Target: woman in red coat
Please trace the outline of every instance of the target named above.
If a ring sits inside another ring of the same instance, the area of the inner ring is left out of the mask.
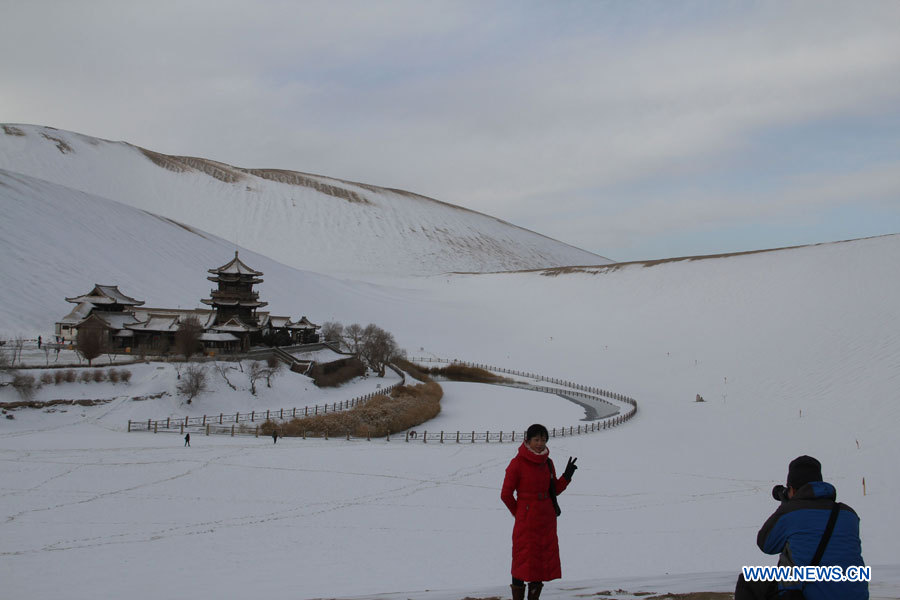
[[[523,600],[525,596],[525,581],[530,582],[528,588],[528,600],[538,600],[544,581],[560,578],[561,574],[556,522],[557,516],[552,495],[558,494],[566,489],[577,466],[571,456],[562,477],[557,478],[547,447],[548,431],[543,425],[535,424],[528,428],[525,441],[507,468],[501,494],[501,499],[515,518],[512,553],[512,590],[513,600]]]

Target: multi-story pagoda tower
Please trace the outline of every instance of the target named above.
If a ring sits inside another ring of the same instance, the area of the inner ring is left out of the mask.
[[[234,259],[228,263],[216,269],[209,269],[208,272],[212,274],[208,279],[218,284],[218,289],[211,289],[211,298],[201,300],[202,303],[212,306],[216,312],[214,328],[220,329],[245,326],[245,331],[257,331],[259,326],[256,310],[269,304],[258,300],[259,294],[252,289],[254,284],[261,283],[263,273],[252,269],[239,260],[237,250]]]

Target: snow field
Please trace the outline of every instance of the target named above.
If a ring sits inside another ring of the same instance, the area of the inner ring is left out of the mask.
[[[574,483],[561,497],[560,537],[564,580],[547,585],[547,598],[568,597],[642,582],[652,588],[716,585],[724,592],[742,565],[775,563],[755,547],[756,530],[775,507],[768,490],[784,480],[790,459],[808,453],[822,460],[824,475],[862,518],[863,555],[874,568],[873,589],[883,596],[900,596],[896,472],[900,339],[900,279],[896,275],[900,236],[894,236],[751,255],[547,277],[537,273],[386,278],[378,285],[302,272],[242,249],[241,258],[266,274],[260,293],[275,314],[308,315],[312,321],[373,322],[392,332],[409,353],[456,358],[528,371],[625,393],[639,401],[638,415],[622,427],[592,435],[550,440],[553,459],[580,457]],[[504,469],[516,449],[513,444],[408,444],[394,441],[286,440],[200,436],[188,450],[177,435],[122,433],[126,419],[186,414],[178,399],[165,397],[140,403],[121,398],[103,406],[52,413],[17,413],[15,421],[0,419],[0,576],[9,597],[56,598],[64,588],[68,597],[186,598],[288,593],[303,598],[365,596],[453,599],[507,589],[512,520],[498,498]],[[0,288],[0,329],[35,337],[68,311],[64,297],[110,282],[151,305],[197,305],[207,292],[206,271],[231,257],[234,245],[108,201],[14,174],[2,174],[4,276],[18,285]],[[491,422],[502,428],[569,419],[574,406],[555,397],[484,386],[477,394],[461,384],[447,387],[445,424]],[[190,409],[202,412],[292,406],[300,392],[284,375],[254,401],[246,392],[231,396],[223,385]],[[134,389],[158,389],[153,376],[172,379],[170,371],[140,372],[132,366]],[[130,242],[98,232],[139,232]],[[86,384],[78,393],[102,393]],[[17,398],[3,387],[4,402]]]

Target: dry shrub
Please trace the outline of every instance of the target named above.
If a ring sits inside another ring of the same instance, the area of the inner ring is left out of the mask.
[[[125,384],[129,383],[132,376],[132,374],[130,370],[124,369],[120,371],[119,372],[119,376],[122,382],[127,383]]]
[[[66,381],[66,375],[65,371],[61,370],[54,370],[53,376],[54,384],[58,385]]]
[[[113,383],[118,383],[120,380],[120,372],[115,369],[108,369],[107,376],[108,380]]]
[[[70,383],[74,383],[76,380],[76,372],[72,369],[67,369],[64,373],[64,378],[66,382]]]
[[[288,436],[318,435],[341,436],[349,433],[356,437],[384,437],[390,432],[398,432],[418,425],[435,417],[440,411],[440,403],[443,393],[442,389],[435,381],[411,386],[399,386],[393,390],[390,395],[378,395],[367,402],[350,410],[294,419],[279,426],[275,422],[268,421],[261,426],[261,432],[270,435],[276,427],[281,435]]]
[[[49,372],[45,372],[41,374],[40,381],[42,385],[48,385],[55,382],[54,378],[54,374]]]
[[[97,383],[101,383],[106,381],[106,372],[100,369],[94,369],[91,375],[92,380]]]
[[[323,364],[315,363],[307,374],[313,379],[314,384],[319,387],[336,387],[354,378],[365,374],[365,365],[357,358],[354,357]]]
[[[29,374],[16,374],[11,383],[22,398],[29,400],[33,397],[39,385],[37,384],[34,376]]]
[[[86,383],[88,383],[92,381],[93,377],[92,372],[87,370],[85,370],[80,373],[79,377],[79,381]]]
[[[427,373],[423,372],[419,366],[403,358],[395,358],[392,363],[415,379],[422,382],[429,382],[433,380],[431,378]]]
[[[467,366],[455,363],[444,367],[439,367],[423,368],[426,372],[431,374],[445,377],[450,380],[457,381],[487,383],[494,383],[507,382],[512,381],[507,378],[503,377],[481,368]]]

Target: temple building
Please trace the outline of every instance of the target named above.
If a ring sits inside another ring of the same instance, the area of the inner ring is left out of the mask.
[[[234,352],[247,351],[254,344],[283,345],[314,343],[320,341],[317,331],[320,327],[303,316],[296,322],[287,317],[271,315],[258,309],[269,304],[259,300],[259,293],[253,290],[254,285],[262,282],[263,273],[252,269],[240,260],[236,251],[234,258],[223,266],[209,270],[209,280],[217,284],[217,288],[210,291],[210,298],[200,300],[211,309],[145,308],[144,302],[130,297],[119,291],[117,286],[95,284],[88,293],[65,299],[77,306],[56,324],[56,335],[66,341],[75,341],[79,329],[86,327],[98,327],[104,332],[106,347],[116,350],[133,350],[165,351],[174,345],[175,334],[186,319],[195,319],[203,330],[200,339],[206,352]]]

